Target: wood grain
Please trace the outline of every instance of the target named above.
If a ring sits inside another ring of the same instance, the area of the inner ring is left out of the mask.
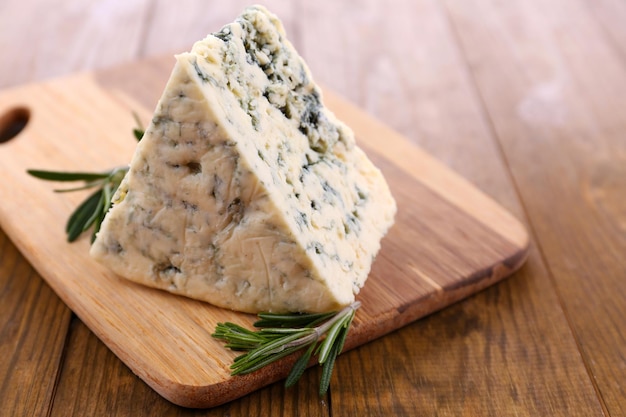
[[[204,38],[210,33],[220,30],[222,26],[234,20],[245,8],[254,3],[243,0],[230,0],[227,6],[218,0],[185,0],[184,7],[177,8],[172,6],[168,0],[155,0],[150,12],[148,25],[145,35],[145,40],[140,56],[150,57],[160,55],[169,52],[179,52],[189,50],[194,42]],[[297,33],[296,24],[296,13],[297,3],[289,0],[269,0],[262,3],[273,12],[279,15],[292,41],[297,41],[297,37],[291,35]]]
[[[320,372],[308,372],[295,387],[287,391],[281,382],[270,385],[233,402],[207,410],[196,410],[176,406],[159,395],[136,376],[78,319],[74,318],[70,329],[65,355],[73,360],[64,362],[59,374],[59,382],[50,416],[90,416],[113,415],[117,417],[144,415],[177,417],[196,416],[241,416],[252,415],[291,416],[299,414],[310,416],[328,416],[328,399],[318,397],[318,384]],[[77,391],[75,387],[84,387]]]
[[[622,352],[626,341],[626,329],[623,318],[626,314],[626,293],[624,282],[626,267],[626,229],[624,221],[626,209],[623,191],[626,187],[626,142],[623,138],[626,122],[622,109],[626,108],[626,76],[624,62],[605,39],[606,33],[588,13],[584,2],[545,2],[511,1],[496,9],[483,2],[451,2],[446,2],[465,55],[471,67],[479,90],[510,165],[512,174],[529,215],[564,310],[607,414],[623,416],[626,412],[626,368]],[[484,69],[495,67],[501,69],[495,74]],[[518,66],[520,58],[525,62],[524,69]],[[473,16],[484,16],[479,21]]]
[[[2,415],[46,415],[54,395],[55,385],[65,343],[65,337],[71,312],[37,274],[9,240],[4,232],[0,231],[0,404],[2,404]]]
[[[626,19],[626,3],[618,0],[587,0],[586,5],[591,14],[599,23],[605,33],[605,41],[607,45],[615,49],[618,55],[620,55],[623,62],[626,62],[626,25],[623,24]]]
[[[129,367],[158,392],[174,403],[194,407],[215,406],[245,394],[286,376],[290,361],[284,361],[255,373],[235,378],[229,376],[228,367],[234,356],[209,335],[217,322],[232,321],[250,325],[251,317],[143,287],[122,280],[89,258],[87,239],[72,245],[65,244],[62,228],[44,227],[40,225],[62,225],[79,196],[51,193],[50,185],[29,177],[25,172],[28,168],[86,170],[95,166],[114,166],[128,161],[135,145],[129,134],[132,109],[145,113],[155,105],[143,105],[123,89],[124,79],[140,79],[154,91],[161,90],[170,72],[158,72],[163,66],[149,61],[97,76],[84,74],[39,85],[27,86],[2,94],[1,101],[29,108],[33,116],[24,132],[0,148],[1,175],[12,180],[2,184],[2,192],[12,197],[0,205],[0,221],[20,249],[72,309]],[[357,136],[386,176],[399,207],[395,226],[386,238],[366,286],[358,296],[364,306],[358,314],[346,344],[347,349],[363,344],[490,285],[515,271],[525,260],[528,241],[526,232],[517,220],[468,183],[379,123],[370,121],[366,114],[327,92],[327,97],[338,116],[356,128]],[[114,75],[107,83],[98,84],[107,74]],[[30,210],[23,209],[25,200]]]
[[[602,413],[566,318],[561,310],[546,268],[538,251],[532,251],[528,263],[515,277],[427,318],[346,354],[338,364],[331,391],[333,411],[341,415],[537,416],[588,416]],[[328,82],[381,119],[385,120],[487,191],[520,217],[524,214],[515,194],[495,136],[491,130],[452,33],[445,12],[435,1],[396,2],[394,11],[383,10],[384,5],[363,1],[356,5],[358,15],[332,8],[331,19],[322,6],[309,4],[306,14],[317,17],[306,20],[304,33],[317,35],[303,39],[303,51],[313,57],[324,57],[313,62],[314,72],[334,74]],[[341,24],[351,26],[358,35],[347,36],[338,42],[320,41],[318,33],[329,33],[325,28]],[[412,49],[401,42],[386,42],[391,39],[412,39]],[[341,54],[341,50],[357,50],[356,54]],[[418,15],[422,24],[415,24],[411,18]],[[376,82],[377,79],[393,80],[386,83]],[[332,59],[333,67],[324,67]],[[551,340],[547,347],[542,340]]]
[[[36,1],[4,0],[0,6],[0,42],[2,53],[10,59],[11,65],[5,65],[0,74],[0,89],[34,80],[64,75],[88,68],[102,68],[128,61],[136,57],[142,39],[143,17],[148,11],[149,0],[69,0],[59,3]],[[24,30],[24,26],[28,26],[28,30]],[[29,53],[22,52],[29,49]]]

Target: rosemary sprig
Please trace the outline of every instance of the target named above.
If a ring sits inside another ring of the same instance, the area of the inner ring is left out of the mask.
[[[91,194],[76,208],[67,221],[65,229],[68,241],[73,242],[85,231],[94,226],[91,239],[92,243],[111,204],[112,197],[129,168],[121,167],[100,173],[64,172],[27,169],[27,173],[39,179],[62,182],[83,181],[84,185],[77,187],[53,190],[57,192],[68,192],[94,188],[98,189]]]
[[[128,170],[128,167],[119,167],[103,172],[75,172],[53,171],[29,169],[27,173],[37,178],[50,181],[66,182],[83,181],[82,185],[76,187],[53,190],[57,192],[69,192],[97,188],[97,190],[88,196],[72,213],[67,221],[65,230],[69,242],[73,242],[84,232],[93,226],[93,230],[90,241],[93,242],[104,218],[112,203],[112,198]],[[138,127],[133,129],[133,135],[139,141],[143,136],[144,130],[137,115],[133,113]]]
[[[336,358],[342,350],[351,324],[357,309],[361,306],[357,301],[338,312],[311,314],[283,314],[259,313],[260,320],[253,325],[261,330],[253,331],[233,323],[218,323],[213,337],[226,341],[226,347],[236,351],[247,351],[236,358],[231,366],[231,375],[237,375],[251,373],[299,350],[307,348],[305,352],[295,363],[285,382],[286,388],[294,385],[302,375],[308,364],[312,355],[317,355],[319,364],[323,367],[319,390],[319,394],[323,395],[327,392]]]

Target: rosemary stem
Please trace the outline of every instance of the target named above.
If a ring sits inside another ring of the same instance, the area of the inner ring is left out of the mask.
[[[325,333],[338,321],[343,319],[347,315],[351,314],[357,310],[361,305],[361,301],[356,301],[351,304],[343,309],[329,320],[321,325],[315,328],[315,334],[319,337]]]
[[[323,335],[337,322],[344,319],[358,309],[361,305],[361,301],[356,301],[343,309],[329,320],[321,325],[312,329],[311,333],[286,343],[269,352],[276,353],[292,347],[302,346],[303,347],[318,340]]]
[[[320,395],[324,395],[328,388],[332,371],[336,357],[342,351],[348,332],[356,311],[362,304],[357,300],[338,312],[314,314],[284,314],[260,313],[255,326],[262,329],[254,332],[232,323],[218,323],[213,337],[226,341],[227,348],[248,352],[236,357],[231,367],[231,375],[247,374],[255,371],[299,350],[309,347],[306,351],[295,363],[286,381],[286,386],[291,386],[298,380],[308,365],[312,354],[318,357],[319,364],[323,366],[323,377],[320,383]]]

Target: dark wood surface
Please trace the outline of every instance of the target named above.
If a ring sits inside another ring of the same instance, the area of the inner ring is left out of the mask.
[[[279,383],[212,410],[186,410],[166,402],[136,377],[65,307],[0,230],[0,415],[359,415],[626,416],[626,323],[626,62],[626,4],[616,0],[513,0],[507,1],[407,0],[394,2],[269,1],[265,4],[282,16],[292,39],[309,63],[316,78],[394,128],[470,180],[525,222],[532,234],[531,255],[525,267],[511,278],[474,296],[340,357],[328,397],[317,397],[318,368],[310,369],[296,388],[285,390]],[[0,88],[93,68],[101,68],[146,56],[187,49],[191,42],[233,18],[246,4],[242,2],[183,1],[176,5],[166,1],[73,1],[47,2],[7,0],[0,7],[0,52],[11,65],[0,66]]]

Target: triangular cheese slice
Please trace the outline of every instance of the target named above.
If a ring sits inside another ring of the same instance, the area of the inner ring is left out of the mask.
[[[396,207],[385,180],[355,143],[352,131],[323,106],[321,95],[307,67],[287,39],[281,22],[263,7],[250,7],[233,23],[194,45],[190,53],[180,54],[152,120],[131,161],[130,169],[115,196],[90,253],[119,275],[133,281],[238,311],[313,312],[328,311],[349,304],[364,284],[383,236],[393,222]]]

